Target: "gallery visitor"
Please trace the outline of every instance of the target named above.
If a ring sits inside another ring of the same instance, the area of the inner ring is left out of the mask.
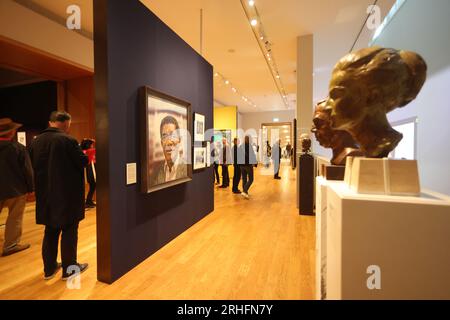
[[[86,208],[95,208],[96,205],[93,199],[96,187],[96,171],[95,167],[96,159],[95,139],[83,139],[80,146],[83,151],[88,157],[88,164],[86,167],[86,178],[89,185],[89,190],[87,195],[85,204]]]
[[[222,170],[222,184],[219,188],[228,188],[229,186],[230,179],[229,178],[229,172],[228,167],[231,162],[232,164],[232,158],[230,146],[229,146],[226,138],[222,138],[222,149],[220,155],[220,162]]]
[[[218,145],[219,142],[213,142],[212,146],[211,155],[213,164],[214,174],[215,180],[214,180],[217,185],[220,185],[220,180],[219,169],[218,171],[220,161],[219,160],[220,149]],[[211,139],[214,140],[214,138]]]
[[[238,161],[241,165],[240,166],[242,178],[242,183],[243,191],[241,194],[244,198],[249,199],[249,190],[254,180],[254,169],[257,165],[257,160],[255,152],[250,143],[250,136],[245,136],[244,143],[240,145],[238,153]]]
[[[239,185],[241,178],[241,174],[240,165],[238,161],[239,140],[238,138],[234,138],[233,143],[233,167],[234,171],[233,180],[232,192],[235,194],[240,194],[241,192],[239,189]]]
[[[62,280],[67,280],[71,275],[83,272],[87,269],[88,263],[78,264],[77,259],[78,227],[79,222],[85,218],[84,198],[85,194],[84,183],[84,168],[88,163],[88,158],[82,151],[76,139],[68,135],[71,122],[71,117],[67,112],[55,111],[50,114],[49,127],[40,134],[31,144],[30,151],[35,178],[36,202],[36,223],[45,226],[45,230],[42,248],[42,255],[44,266],[45,280],[52,279],[62,266],[57,262],[58,244],[61,235],[61,256],[63,272]]]
[[[282,179],[279,177],[279,173],[281,162],[281,149],[280,144],[281,146],[281,141],[279,138],[275,143],[272,148],[272,157],[274,168],[274,179],[278,179],[276,180]]]
[[[0,213],[4,207],[8,208],[8,217],[6,221],[4,241],[2,256],[7,256],[28,249],[31,244],[20,243],[22,232],[23,216],[26,204],[27,194],[33,192],[33,173],[30,159],[26,147],[12,140],[16,136],[17,129],[21,127],[21,124],[15,123],[9,118],[0,119],[0,175],[1,179],[0,188]]]
[[[268,140],[266,143],[264,147],[263,154],[264,160],[263,158],[265,168],[269,168],[270,164],[271,152],[271,147]]]

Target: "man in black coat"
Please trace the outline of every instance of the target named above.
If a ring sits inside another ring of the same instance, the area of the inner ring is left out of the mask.
[[[238,161],[239,138],[234,138],[233,153],[233,166],[234,170],[233,183],[232,192],[235,194],[241,194],[241,192],[239,189],[239,183],[241,179],[241,174],[240,165]]]
[[[78,223],[84,219],[84,198],[85,194],[84,187],[84,168],[88,163],[88,157],[83,153],[76,140],[67,134],[70,128],[71,118],[68,113],[56,111],[50,115],[49,127],[32,142],[30,152],[35,175],[36,205],[36,222],[46,226],[42,249],[45,279],[52,279],[62,265],[57,263],[58,241],[61,233],[61,253],[63,272],[63,280],[67,280],[71,272],[82,273],[89,265],[77,263]]]
[[[33,192],[33,172],[29,156],[25,147],[13,140],[17,130],[21,125],[13,122],[10,118],[0,119],[0,213],[4,206],[9,210],[5,228],[5,239],[3,249],[2,256],[7,256],[27,249],[31,246],[28,244],[20,244],[23,216],[26,204],[27,194]]]
[[[249,190],[254,180],[254,170],[253,168],[257,166],[257,160],[256,155],[252,146],[250,143],[250,136],[245,136],[244,143],[239,146],[238,153],[238,163],[240,163],[240,168],[241,170],[243,191],[242,191],[241,195],[248,200],[249,198]]]

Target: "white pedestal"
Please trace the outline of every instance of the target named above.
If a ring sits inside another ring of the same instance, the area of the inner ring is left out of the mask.
[[[327,257],[327,191],[329,185],[341,183],[337,181],[329,181],[322,176],[316,176],[316,192],[315,196],[316,214],[316,240],[315,244],[316,254],[316,269],[315,276],[316,300],[322,300],[326,299],[326,287]]]
[[[327,299],[450,299],[450,198],[431,192],[422,192],[421,197],[416,197],[356,194],[343,183],[330,183],[327,191],[326,256],[326,291]],[[369,266],[380,266],[381,289],[369,289],[367,283],[372,274],[367,273]]]

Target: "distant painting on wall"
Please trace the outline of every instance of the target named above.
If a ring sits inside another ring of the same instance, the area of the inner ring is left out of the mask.
[[[142,192],[149,193],[179,184],[192,180],[191,148],[191,107],[189,103],[148,87],[142,87],[140,93],[142,106],[141,107],[141,129],[143,138],[141,144],[141,185]]]
[[[194,170],[198,170],[206,168],[207,156],[206,148],[202,147],[195,147],[194,150]]]
[[[231,140],[232,134],[231,130],[214,130],[214,141],[217,142],[222,142],[224,137],[226,139],[229,146],[231,146]]]
[[[194,113],[194,141],[203,142],[205,139],[205,116],[197,113]]]

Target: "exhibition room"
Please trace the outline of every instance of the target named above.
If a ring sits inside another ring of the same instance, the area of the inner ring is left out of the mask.
[[[450,300],[450,147],[450,98],[450,0],[172,0],[0,0],[0,300]]]

